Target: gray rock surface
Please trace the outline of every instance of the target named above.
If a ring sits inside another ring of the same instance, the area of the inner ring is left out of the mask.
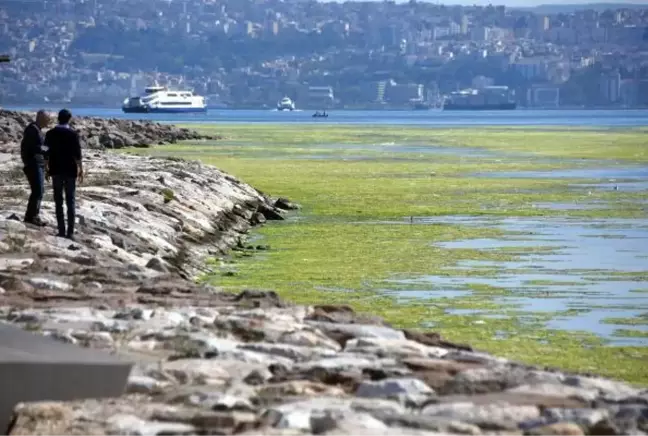
[[[239,180],[212,167],[177,159],[159,159],[87,150],[85,156],[86,181],[77,190],[77,242],[55,237],[56,222],[50,187],[46,185],[46,194],[42,205],[41,218],[48,223],[48,228],[35,228],[22,222],[26,202],[29,192],[18,155],[0,155],[0,269],[11,273],[0,273],[0,285],[7,291],[6,298],[37,294],[42,298],[77,300],[93,296],[108,299],[116,294],[123,300],[156,300],[180,292],[174,281],[164,277],[193,277],[204,269],[206,257],[222,255],[231,247],[242,246],[245,234],[255,223],[253,215],[267,211],[278,214],[272,200]],[[164,286],[152,285],[164,279]]]
[[[51,198],[45,198],[42,215],[50,227],[35,228],[20,221],[28,192],[15,155],[0,155],[0,322],[14,324],[57,340],[116,353],[136,361],[125,394],[117,399],[19,404],[11,434],[116,434],[129,435],[198,434],[337,435],[530,434],[648,434],[648,398],[645,391],[618,381],[527,366],[444,340],[437,333],[395,329],[376,317],[359,314],[345,306],[296,306],[283,301],[275,293],[250,290],[234,294],[191,281],[206,270],[205,259],[239,246],[258,215],[280,214],[273,200],[219,170],[194,163],[88,151],[88,180],[79,190],[77,242],[55,238]]]
[[[77,117],[73,114],[72,127],[78,130],[85,148],[96,149],[117,149],[129,147],[146,147],[185,140],[216,139],[221,137],[203,135],[185,128],[179,128],[170,124],[164,124],[147,121],[127,120],[113,118],[107,119],[92,117]],[[20,142],[24,128],[35,118],[35,113],[0,109],[0,151],[8,152]],[[289,201],[280,202],[284,209],[292,205]],[[52,120],[56,120],[56,113],[51,113]]]
[[[569,375],[521,366],[514,362],[486,361],[475,369],[450,360],[422,357],[416,348],[411,358],[398,351],[409,346],[409,340],[401,338],[402,345],[378,353],[372,347],[352,353],[331,347],[306,346],[283,341],[288,335],[276,335],[276,325],[258,323],[264,335],[250,338],[247,331],[225,329],[227,319],[246,319],[252,323],[268,318],[291,320],[283,325],[294,332],[314,330],[308,321],[320,307],[292,306],[281,302],[269,293],[223,294],[213,290],[209,300],[201,301],[200,306],[185,304],[131,304],[128,309],[101,307],[84,302],[73,308],[69,303],[26,309],[5,306],[0,313],[2,319],[68,342],[72,338],[81,346],[107,349],[139,361],[130,375],[127,394],[116,400],[20,404],[12,434],[256,434],[595,434],[644,434],[647,430],[648,405],[641,400],[642,391],[624,383],[573,374]],[[448,395],[472,372],[479,372],[482,381],[490,371],[492,380],[510,374],[506,383],[488,385],[489,392]],[[454,363],[456,372],[448,377],[436,392],[425,380],[446,371]],[[612,393],[625,398],[624,404],[604,400]],[[264,302],[264,311],[250,310],[250,301]],[[190,285],[183,292],[206,292]],[[355,333],[360,341],[365,331],[358,329]],[[201,317],[200,324],[191,321]]]

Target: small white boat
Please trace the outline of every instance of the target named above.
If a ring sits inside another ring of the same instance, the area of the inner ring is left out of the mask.
[[[122,108],[123,112],[128,113],[174,113],[203,112],[207,112],[207,105],[204,97],[198,95],[194,95],[192,91],[188,90],[174,90],[155,84],[144,89],[144,93],[139,96],[126,98],[123,103]]]
[[[282,111],[288,110],[291,111],[295,110],[295,105],[293,101],[288,97],[285,97],[277,103],[277,110]]]

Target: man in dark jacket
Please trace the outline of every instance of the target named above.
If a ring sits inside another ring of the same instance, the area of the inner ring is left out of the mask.
[[[79,134],[68,126],[72,116],[70,110],[64,109],[58,113],[58,125],[48,131],[45,138],[46,151],[46,179],[52,178],[56,215],[58,227],[58,236],[74,239],[76,182],[83,183],[82,155]],[[63,197],[64,193],[67,210],[67,231],[63,209]]]
[[[50,120],[48,115],[43,109],[37,112],[35,121],[31,123],[25,128],[21,145],[21,157],[24,165],[23,170],[27,178],[31,191],[24,219],[25,222],[39,226],[44,226],[45,224],[39,217],[40,209],[44,188],[44,151],[43,136],[41,130],[49,125]]]

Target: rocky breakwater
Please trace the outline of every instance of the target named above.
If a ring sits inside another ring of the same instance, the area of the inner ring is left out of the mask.
[[[220,139],[216,136],[203,135],[189,129],[181,128],[171,125],[139,120],[128,120],[112,118],[108,119],[91,117],[75,117],[71,121],[71,126],[77,129],[86,147],[93,149],[135,147],[146,147],[185,140],[210,139]],[[0,110],[0,151],[7,151],[13,149],[21,140],[24,129],[35,117],[34,113],[28,112]],[[56,113],[51,113],[52,120],[56,120]]]
[[[30,298],[40,289],[53,291],[52,298],[79,299],[90,289],[100,290],[100,296],[110,289],[106,280],[131,282],[170,272],[179,277],[192,278],[203,269],[206,258],[226,253],[230,247],[242,245],[244,236],[251,226],[262,223],[269,219],[283,219],[280,208],[294,207],[284,199],[275,201],[248,185],[213,167],[190,161],[133,156],[120,153],[86,150],[84,156],[85,182],[77,188],[76,242],[56,237],[56,224],[51,188],[47,186],[40,217],[49,225],[43,228],[34,228],[21,222],[29,192],[18,155],[0,153],[0,254],[0,269],[15,270],[0,283],[5,290],[4,298],[13,297],[21,287]],[[19,282],[24,278],[24,282],[19,286],[3,285],[6,281]],[[87,284],[94,277],[98,280],[92,285]],[[33,279],[36,274],[42,274],[41,280]]]
[[[186,279],[198,275],[205,256],[217,256],[231,245],[241,245],[245,232],[252,224],[280,216],[275,206],[290,207],[286,201],[272,201],[252,188],[215,169],[189,162],[124,156],[113,153],[88,153],[88,181],[79,191],[79,239],[75,242],[54,237],[52,228],[29,228],[19,221],[27,193],[17,170],[15,157],[0,154],[0,288],[0,320],[65,342],[108,351],[135,361],[124,396],[114,399],[19,404],[10,434],[112,434],[135,435],[189,434],[344,435],[521,434],[648,434],[648,391],[618,381],[524,365],[446,341],[435,333],[396,329],[373,316],[361,315],[344,306],[296,306],[283,301],[272,292],[247,290],[236,295]],[[45,200],[43,218],[54,224],[51,203]]]

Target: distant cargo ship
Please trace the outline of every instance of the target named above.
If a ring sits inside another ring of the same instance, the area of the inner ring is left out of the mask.
[[[506,86],[491,86],[480,89],[468,89],[452,93],[444,100],[443,109],[453,111],[463,110],[467,111],[474,110],[516,110],[517,104],[514,100],[514,93]]]
[[[432,106],[430,104],[421,102],[418,102],[413,105],[413,109],[416,110],[427,110],[431,109]]]
[[[504,103],[494,104],[496,103],[490,104],[477,105],[475,104],[466,104],[450,103],[446,102],[443,107],[443,110],[452,110],[456,111],[463,110],[512,110],[516,109],[517,105],[515,102]]]

